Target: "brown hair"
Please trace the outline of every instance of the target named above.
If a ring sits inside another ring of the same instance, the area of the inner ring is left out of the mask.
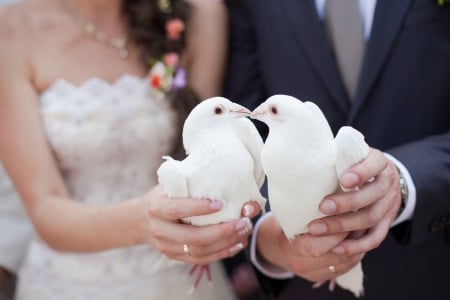
[[[172,52],[181,53],[185,47],[185,30],[182,34],[180,39],[176,40],[168,40],[165,25],[168,20],[176,18],[181,19],[184,23],[188,25],[189,18],[192,7],[183,0],[124,0],[122,10],[128,23],[128,27],[130,39],[140,46],[141,52],[142,63],[149,67],[149,60],[162,57],[165,53]],[[187,116],[194,106],[199,102],[199,98],[195,92],[188,86],[169,93],[168,97],[174,110],[177,112],[177,133],[175,142],[171,154],[175,157],[180,158],[184,156],[184,152],[181,135],[182,131],[182,127]]]

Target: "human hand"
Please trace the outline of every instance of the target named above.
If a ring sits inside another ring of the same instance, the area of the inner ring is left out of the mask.
[[[146,227],[148,231],[151,244],[162,253],[171,259],[180,260],[188,263],[204,265],[236,254],[248,245],[248,237],[251,233],[253,228],[250,219],[258,214],[260,210],[257,204],[250,202],[244,205],[243,210],[244,217],[238,220],[215,225],[197,226],[181,223],[180,219],[193,216],[210,214],[219,211],[222,207],[222,202],[205,199],[179,198],[169,198],[158,184],[145,197],[147,208]],[[188,248],[188,253],[184,252],[185,244]]]
[[[329,216],[312,221],[308,227],[311,235],[325,235],[348,232],[353,232],[348,238],[332,249],[333,253],[351,255],[365,253],[379,246],[386,237],[392,223],[398,212],[401,202],[398,172],[394,164],[387,159],[379,150],[371,149],[367,158],[362,162],[348,169],[340,178],[340,182],[343,187],[349,189],[357,189],[356,191],[334,194],[326,197],[321,203],[319,207],[321,211]]]
[[[339,233],[330,235],[318,236],[313,236],[309,234],[298,235],[295,239],[290,242],[286,238],[280,226],[273,216],[267,218],[260,225],[257,238],[257,246],[258,252],[264,260],[273,265],[280,267],[285,270],[288,270],[305,279],[314,282],[323,282],[334,278],[338,275],[346,272],[355,266],[362,258],[364,254],[348,255],[338,255],[329,251],[346,239],[349,233]],[[329,270],[329,266],[334,266],[338,273],[333,273]]]

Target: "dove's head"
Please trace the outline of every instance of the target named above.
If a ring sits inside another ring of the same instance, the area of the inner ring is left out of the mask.
[[[324,120],[327,125],[327,121],[318,106],[311,102],[304,102],[294,97],[286,95],[275,95],[270,97],[256,108],[251,114],[250,117],[261,121],[267,124],[271,129],[285,125],[291,124],[295,124],[296,127],[305,126],[313,126],[323,122]]]
[[[195,142],[196,139],[204,135],[205,131],[214,132],[219,132],[224,129],[228,128],[232,128],[233,122],[238,118],[250,116],[250,111],[246,108],[223,97],[213,97],[200,102],[189,114],[184,124],[183,131],[183,141],[186,151],[189,152],[190,145]]]

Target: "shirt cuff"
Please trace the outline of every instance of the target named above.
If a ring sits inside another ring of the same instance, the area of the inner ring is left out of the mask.
[[[402,212],[397,217],[391,225],[393,227],[405,221],[412,220],[414,212],[416,203],[416,189],[414,183],[410,174],[406,167],[398,160],[394,157],[388,153],[384,153],[387,158],[395,164],[402,174],[405,180],[408,190],[408,196],[404,204],[405,206]]]
[[[256,243],[260,225],[266,218],[271,216],[273,212],[268,212],[260,217],[256,223],[254,227],[253,232],[251,239],[250,246],[250,257],[251,261],[257,270],[268,277],[275,279],[289,279],[295,276],[292,272],[287,271],[277,266],[275,266],[266,261],[261,257],[257,251],[256,247]]]

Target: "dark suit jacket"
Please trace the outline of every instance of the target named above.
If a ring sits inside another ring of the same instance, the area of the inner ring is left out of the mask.
[[[335,133],[342,125],[351,125],[362,132],[371,146],[392,154],[404,164],[411,174],[417,190],[417,203],[412,221],[395,226],[381,245],[363,258],[365,277],[365,295],[362,299],[380,300],[399,299],[421,299],[450,300],[450,7],[450,3],[439,7],[436,0],[378,0],[374,17],[372,31],[367,46],[357,94],[352,104],[347,97],[321,22],[317,16],[313,0],[228,0],[231,29],[231,44],[229,71],[225,91],[227,97],[252,109],[271,95],[280,93],[315,102],[323,110]],[[260,274],[262,285],[267,292],[282,299],[354,299],[350,293],[340,289],[331,294],[325,286],[318,290],[311,289],[311,283],[300,279],[285,281],[268,279]]]

